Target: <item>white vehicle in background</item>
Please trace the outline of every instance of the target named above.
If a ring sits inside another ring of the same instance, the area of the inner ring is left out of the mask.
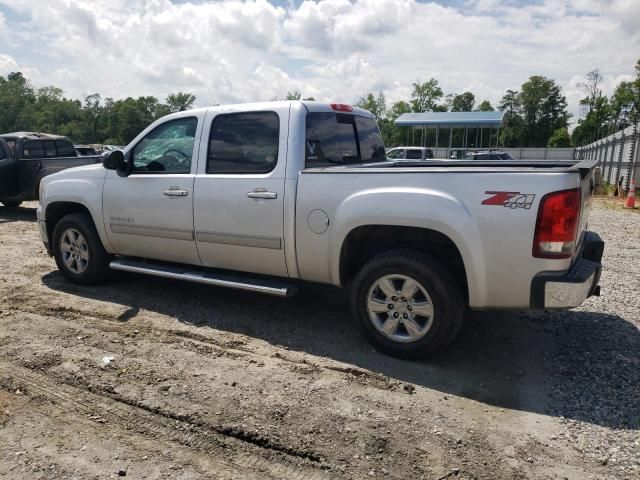
[[[157,120],[123,149],[106,155],[104,164],[77,168],[46,177],[41,185],[38,219],[42,240],[67,280],[85,285],[103,282],[111,269],[290,297],[304,281],[329,284],[350,289],[352,313],[368,339],[382,352],[409,359],[443,350],[459,331],[465,309],[548,309],[577,307],[590,295],[598,294],[603,244],[597,234],[586,231],[595,162],[433,161],[387,161],[381,135],[371,113],[347,105],[292,101],[212,107],[176,113]]]
[[[423,160],[421,161],[432,159],[434,158],[433,151],[432,149],[423,147],[396,147],[387,151],[387,158],[390,160]]]

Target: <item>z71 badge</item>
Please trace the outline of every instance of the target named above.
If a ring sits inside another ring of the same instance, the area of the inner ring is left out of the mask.
[[[482,202],[482,205],[495,205],[507,207],[514,209],[519,208],[530,209],[533,203],[536,194],[525,194],[518,192],[510,192],[486,191],[484,194],[493,195]]]

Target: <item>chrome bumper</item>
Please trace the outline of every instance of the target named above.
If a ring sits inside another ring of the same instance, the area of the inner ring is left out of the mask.
[[[531,289],[531,309],[564,309],[577,307],[583,303],[589,296],[600,296],[600,288],[598,284],[602,269],[601,260],[604,248],[604,243],[596,233],[586,232],[583,241],[581,252],[569,271],[560,273],[554,272],[545,272],[538,275],[533,279]]]

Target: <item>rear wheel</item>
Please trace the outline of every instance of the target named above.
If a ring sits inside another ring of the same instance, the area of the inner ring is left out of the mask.
[[[24,202],[17,200],[0,200],[0,204],[1,203],[6,207],[10,208],[14,208],[19,206]]]
[[[85,213],[75,213],[64,216],[54,227],[52,245],[55,261],[62,274],[72,282],[87,285],[101,283],[107,278],[109,271],[109,256],[104,249],[91,218]]]
[[[366,337],[380,351],[392,356],[411,359],[423,357],[444,349],[458,333],[463,318],[464,302],[459,286],[448,269],[430,256],[421,252],[408,250],[396,250],[379,255],[365,264],[355,278],[351,294],[351,302],[353,313]]]

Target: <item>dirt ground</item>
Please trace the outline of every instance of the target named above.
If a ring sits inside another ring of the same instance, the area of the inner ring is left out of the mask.
[[[346,295],[329,287],[305,286],[297,297],[285,299],[120,273],[107,285],[91,288],[72,285],[61,277],[39,240],[33,203],[11,210],[0,207],[0,478],[17,479],[95,479],[114,478],[153,479],[340,479],[640,479],[640,215],[604,208],[596,202],[590,224],[607,242],[601,298],[591,298],[579,309],[563,312],[477,312],[468,314],[461,335],[445,353],[423,362],[406,362],[375,353],[351,322]]]

